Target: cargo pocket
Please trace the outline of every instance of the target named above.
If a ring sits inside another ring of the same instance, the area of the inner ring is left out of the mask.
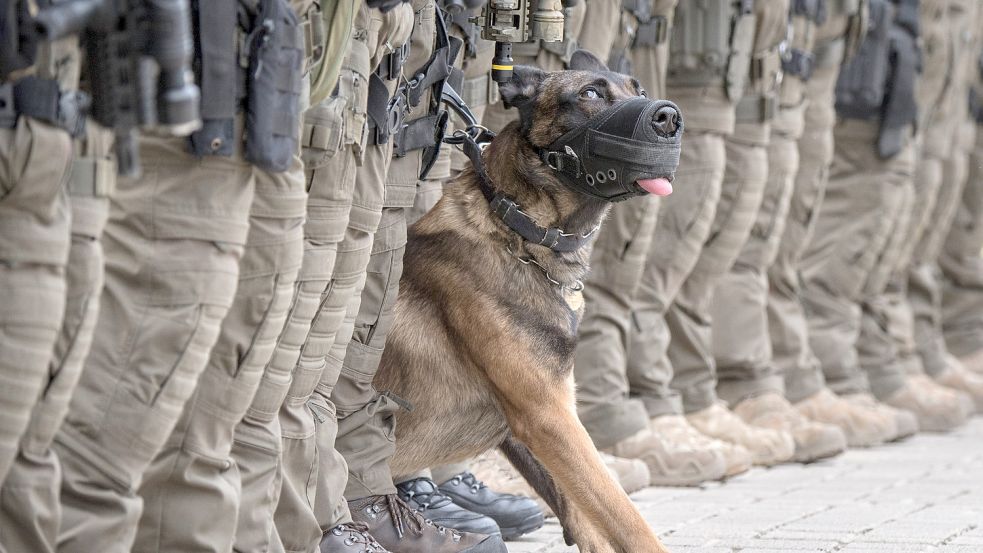
[[[674,185],[674,193],[667,198],[663,200],[663,205],[659,215],[660,219],[666,219],[665,224],[671,229],[678,238],[686,235],[693,229],[694,225],[704,217],[706,211],[712,203],[711,193],[713,188],[712,184],[713,170],[700,170],[677,174]]]

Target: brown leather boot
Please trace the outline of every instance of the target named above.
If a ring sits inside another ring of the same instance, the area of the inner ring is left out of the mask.
[[[459,532],[436,525],[413,510],[395,495],[380,495],[349,501],[349,506],[354,522],[365,524],[368,531],[376,541],[389,551],[404,553],[507,553],[507,549],[500,536],[492,536]]]

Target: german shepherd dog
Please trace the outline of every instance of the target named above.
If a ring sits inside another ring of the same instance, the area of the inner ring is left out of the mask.
[[[577,282],[586,277],[591,244],[565,254],[525,241],[494,215],[471,169],[450,185],[437,205],[410,229],[394,320],[374,384],[377,389],[391,391],[413,406],[396,414],[396,452],[390,463],[394,475],[406,475],[430,466],[463,460],[497,446],[549,504],[560,519],[568,542],[575,542],[583,553],[654,553],[667,551],[605,466],[576,413],[572,357],[584,306]],[[566,188],[535,152],[615,103],[644,94],[635,78],[609,71],[593,54],[575,52],[569,71],[546,73],[534,68],[517,66],[512,81],[500,87],[505,104],[519,109],[521,119],[508,125],[482,153],[488,176],[498,191],[506,194],[542,226],[556,226],[579,235],[589,235],[603,220],[611,204]]]

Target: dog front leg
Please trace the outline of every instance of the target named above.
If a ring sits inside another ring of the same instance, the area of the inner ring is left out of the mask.
[[[525,401],[517,401],[514,396],[509,398],[505,411],[515,437],[525,444],[550,474],[571,512],[577,511],[598,529],[617,553],[668,553],[665,548],[616,481],[608,472],[589,436],[577,417],[574,406],[572,381],[554,388],[549,394]],[[568,528],[574,536],[578,535],[577,528]]]

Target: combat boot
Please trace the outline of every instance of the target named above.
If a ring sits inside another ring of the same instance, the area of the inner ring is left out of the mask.
[[[983,413],[983,374],[979,374],[972,372],[967,369],[957,360],[953,359],[948,369],[935,377],[935,381],[947,388],[963,392],[971,398],[974,404],[974,413]]]
[[[543,512],[547,519],[555,516],[550,507],[497,449],[487,451],[471,462],[471,468],[477,478],[484,482],[490,487],[500,492],[527,497],[534,500]]]
[[[452,498],[441,491],[435,482],[429,478],[422,477],[404,482],[398,483],[396,487],[399,498],[425,518],[440,526],[463,532],[490,535],[500,535],[501,533],[496,521],[483,514],[471,511],[464,507],[453,502]]]
[[[319,549],[320,553],[390,553],[385,549],[368,533],[367,527],[363,524],[351,523],[337,526],[323,534]]]
[[[450,497],[454,504],[475,513],[481,514],[491,519],[498,525],[503,539],[510,540],[533,531],[544,525],[544,514],[535,501],[527,497],[497,492],[491,489],[471,472],[461,472],[439,485],[440,491]]]
[[[899,409],[880,402],[871,393],[857,393],[843,396],[843,398],[856,412],[886,419],[893,422],[893,431],[885,440],[889,442],[906,438],[916,434],[919,430],[918,420],[914,413],[904,409]]]
[[[508,553],[505,545],[500,536],[465,533],[439,526],[412,509],[395,495],[379,495],[351,501],[348,503],[354,522],[365,524],[368,532],[388,551],[402,553]]]
[[[801,414],[780,394],[771,392],[747,398],[736,405],[732,411],[750,425],[782,431],[792,435],[795,445],[794,461],[804,463],[835,456],[846,450],[847,440],[845,433],[834,425],[812,421]]]
[[[710,439],[693,429],[682,416],[668,415],[652,419],[650,426],[619,442],[607,450],[619,457],[640,460],[644,462],[650,474],[649,483],[653,485],[666,486],[695,486],[706,481],[723,479],[727,471],[727,465],[725,457],[709,445]]]
[[[621,457],[609,453],[605,451],[600,451],[600,456],[609,473],[620,485],[625,492],[630,494],[640,490],[650,485],[650,471],[644,462],[638,459]]]
[[[888,405],[913,412],[917,418],[920,430],[934,432],[943,432],[951,430],[965,423],[974,409],[973,400],[965,393],[942,386],[927,376],[922,374],[907,377],[905,385],[883,401]]]
[[[983,348],[972,353],[959,358],[960,363],[969,370],[977,374],[983,375]]]
[[[700,432],[713,438],[741,445],[751,453],[753,465],[770,466],[789,461],[795,453],[795,443],[793,438],[788,432],[750,426],[721,404],[717,403],[705,409],[686,415],[688,422]]]

